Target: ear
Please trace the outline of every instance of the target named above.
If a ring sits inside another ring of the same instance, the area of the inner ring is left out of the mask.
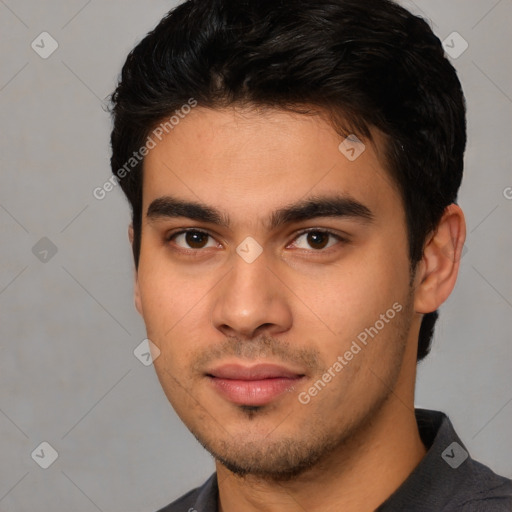
[[[459,206],[452,204],[446,208],[440,221],[434,233],[428,238],[424,248],[423,257],[417,268],[415,280],[415,294],[414,303],[416,312],[422,314],[435,311],[448,297],[454,288],[459,269],[463,246],[466,236],[466,227],[464,215]]]
[[[138,279],[138,273],[136,267],[134,270],[134,300],[135,306],[140,315],[143,316],[142,304]],[[133,249],[134,232],[133,228],[133,224],[130,224],[128,230],[129,241]]]

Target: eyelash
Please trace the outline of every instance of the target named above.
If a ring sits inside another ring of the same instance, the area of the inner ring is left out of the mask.
[[[316,228],[308,228],[297,233],[293,240],[293,242],[305,234],[313,232],[331,236],[343,244],[349,243],[348,239],[338,234],[326,229]],[[168,243],[172,242],[174,239],[180,235],[192,232],[193,233],[199,233],[215,239],[209,232],[194,228],[190,228],[188,229],[184,229],[170,234],[165,237],[165,241]],[[202,251],[204,249],[187,249],[178,246],[178,250],[188,253],[196,254]],[[309,252],[318,253],[327,253],[335,246],[331,246],[326,249],[310,249]],[[297,249],[300,250],[308,250],[306,249]]]

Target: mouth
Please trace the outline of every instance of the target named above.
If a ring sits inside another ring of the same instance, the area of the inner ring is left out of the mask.
[[[260,364],[248,367],[236,364],[226,364],[208,371],[206,375],[214,389],[225,398],[234,404],[250,406],[261,406],[269,403],[285,393],[293,390],[298,383],[304,378],[305,374],[288,369],[282,366],[270,364]]]

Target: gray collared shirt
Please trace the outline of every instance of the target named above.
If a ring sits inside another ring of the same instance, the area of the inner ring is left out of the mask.
[[[456,512],[512,512],[512,480],[497,475],[486,466],[472,459],[456,433],[448,417],[442,412],[420,409],[416,409],[416,418],[422,440],[429,451],[415,469],[396,491],[378,508],[375,512]],[[191,491],[158,512],[217,512],[218,490],[215,472],[202,486]]]

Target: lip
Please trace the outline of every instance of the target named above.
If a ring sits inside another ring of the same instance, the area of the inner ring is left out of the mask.
[[[249,367],[236,364],[226,364],[208,371],[206,375],[214,388],[229,401],[238,405],[259,406],[267,404],[284,393],[293,389],[298,382],[304,378],[304,374],[278,365],[270,364],[260,364]]]

